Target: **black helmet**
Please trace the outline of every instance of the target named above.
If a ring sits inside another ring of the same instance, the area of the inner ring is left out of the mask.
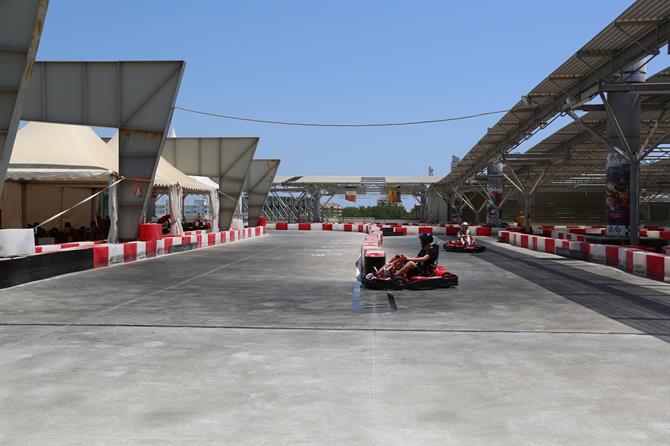
[[[428,233],[422,233],[418,235],[422,246],[428,244],[433,243],[433,239],[434,241],[432,234]]]

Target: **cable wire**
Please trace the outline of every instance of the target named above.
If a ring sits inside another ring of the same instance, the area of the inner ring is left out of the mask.
[[[509,112],[511,110],[500,110],[460,116],[428,120],[384,123],[313,123],[271,120],[243,117],[209,112],[185,107],[175,106],[175,109],[191,113],[227,119],[265,124],[311,127],[347,127],[351,128],[370,127],[380,127],[401,126],[420,125],[431,124],[470,119],[485,116]]]

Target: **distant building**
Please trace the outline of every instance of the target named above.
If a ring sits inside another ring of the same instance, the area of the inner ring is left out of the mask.
[[[338,220],[342,218],[342,206],[337,203],[330,202],[322,206],[322,213],[324,218],[330,218]]]

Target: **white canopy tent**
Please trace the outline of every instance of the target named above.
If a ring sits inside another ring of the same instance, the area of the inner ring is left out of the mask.
[[[21,227],[34,222],[40,222],[77,203],[108,185],[118,172],[118,158],[112,141],[106,145],[90,127],[32,122],[19,130],[10,162],[7,180],[0,202],[0,228]],[[155,181],[154,187],[165,189],[170,196],[181,197],[182,190],[210,194],[214,189],[184,174],[166,161],[161,158]],[[95,218],[99,203],[99,196],[92,200],[77,207],[49,226],[63,227],[65,222],[70,222],[72,227],[88,226]]]

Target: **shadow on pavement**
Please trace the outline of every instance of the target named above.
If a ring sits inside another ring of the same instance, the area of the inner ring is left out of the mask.
[[[670,343],[670,296],[652,289],[624,282],[596,274],[564,264],[559,259],[537,258],[506,250],[495,249],[495,245],[487,244],[487,251],[477,255],[477,257],[538,285],[560,296],[642,332]]]

